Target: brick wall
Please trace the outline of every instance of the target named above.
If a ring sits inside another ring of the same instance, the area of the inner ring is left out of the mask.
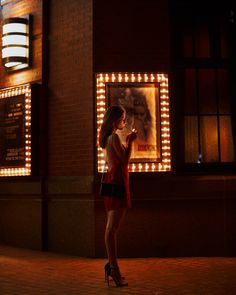
[[[127,1],[121,1],[100,0],[94,2],[94,71],[165,71],[169,70],[170,60],[170,49],[169,44],[170,40],[168,6],[168,1],[163,0],[159,1],[148,0],[144,1],[131,0]]]
[[[42,196],[42,186],[40,181],[34,181],[27,177],[20,177],[18,180],[10,178],[0,178],[0,242],[15,246],[25,247],[35,249],[41,249],[42,243],[42,204],[41,200]],[[43,24],[42,20],[43,0],[23,0],[13,1],[5,0],[1,2],[1,20],[12,17],[24,17],[29,14],[32,15],[32,43],[33,47],[32,58],[32,67],[19,71],[6,73],[0,61],[0,88],[4,88],[26,83],[42,82],[42,59],[43,55],[42,48],[42,40],[43,35],[42,30]],[[2,29],[0,29],[0,44],[2,37]],[[36,108],[37,114],[41,111]],[[40,137],[41,133],[36,135]]]
[[[2,19],[13,17],[24,17],[29,14],[33,15],[32,16],[32,49],[33,47],[32,56],[32,67],[26,70],[10,73],[6,73],[4,67],[0,63],[0,88],[3,88],[13,86],[20,84],[31,82],[41,81],[42,77],[42,5],[43,7],[42,0],[30,0],[32,1],[24,0],[17,1],[2,1]],[[0,30],[0,47],[2,46],[1,42],[2,36],[2,30]]]
[[[49,175],[58,176],[89,175],[93,174],[94,144],[94,114],[92,59],[92,1],[84,0],[71,0],[69,4],[66,0],[59,1],[53,0],[50,2],[49,29],[49,71],[48,75],[49,79],[49,169]]]
[[[40,98],[44,107],[41,123],[46,122],[37,136],[46,137],[48,179],[36,179],[32,186],[32,178],[22,179],[14,184],[10,178],[0,183],[0,242],[16,246],[55,251],[63,251],[88,256],[94,256],[94,209],[92,189],[93,185],[94,163],[94,132],[95,128],[94,119],[94,111],[92,57],[92,0],[48,1],[20,1],[3,1],[3,18],[25,15],[29,13],[33,15],[33,43],[34,51],[32,68],[14,73],[5,74],[4,69],[0,67],[1,88],[28,82],[42,82],[43,94]],[[48,116],[44,113],[47,106]],[[14,211],[14,216],[10,213]]]

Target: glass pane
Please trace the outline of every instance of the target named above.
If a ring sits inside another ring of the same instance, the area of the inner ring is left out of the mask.
[[[199,70],[199,105],[200,113],[203,114],[216,114],[217,112],[216,87],[215,70],[209,69],[204,69]]]
[[[234,148],[233,143],[232,125],[231,122],[231,116],[220,116],[220,143],[221,157],[221,161],[224,162],[231,162],[235,160]]]
[[[217,121],[217,117],[215,116],[204,116],[200,118],[200,140],[201,144],[202,160],[204,162],[217,162],[219,161],[218,152],[218,142]]]
[[[196,70],[194,69],[187,69],[185,73],[185,103],[184,107],[186,115],[187,114],[196,114],[197,112],[197,101],[196,97],[197,93],[196,88]]]
[[[209,32],[207,24],[198,24],[200,23],[196,24],[195,35],[195,49],[196,57],[201,58],[207,58],[210,56],[209,43]]]
[[[199,153],[198,150],[198,127],[197,116],[186,116],[185,119],[185,162],[188,163],[196,163],[198,160]]]
[[[227,70],[221,69],[219,70],[218,71],[218,87],[219,105],[219,113],[222,114],[230,114],[230,103],[229,80],[229,73]]]

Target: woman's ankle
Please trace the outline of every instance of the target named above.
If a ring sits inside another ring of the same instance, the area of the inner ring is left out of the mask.
[[[112,262],[110,262],[110,268],[115,269],[119,269],[118,263],[114,262],[116,263]]]

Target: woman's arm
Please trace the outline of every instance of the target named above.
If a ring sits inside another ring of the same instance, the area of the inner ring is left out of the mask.
[[[127,147],[125,147],[122,145],[118,135],[117,134],[113,134],[112,137],[112,144],[115,152],[122,162],[123,163],[127,165],[130,159],[132,149],[132,145],[133,141],[137,138],[137,130],[133,131],[128,135],[126,139]]]
[[[128,161],[129,161],[131,154],[132,149],[132,145],[133,141],[137,138],[137,130],[133,129],[131,133],[126,137],[126,141],[127,145],[126,151],[128,159]]]
[[[132,142],[130,141],[127,142],[127,147],[125,148],[127,157],[127,161],[129,162],[131,156],[132,146]]]
[[[117,134],[113,134],[112,137],[112,146],[116,154],[123,164],[128,164],[129,159],[129,155],[128,148],[125,148],[122,144],[118,135]],[[130,148],[131,150],[131,147]]]

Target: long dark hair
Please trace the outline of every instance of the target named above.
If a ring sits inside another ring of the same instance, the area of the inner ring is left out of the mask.
[[[103,122],[100,130],[99,137],[99,144],[101,148],[105,148],[106,146],[107,139],[112,133],[114,128],[114,124],[120,119],[125,111],[125,110],[123,107],[114,105],[108,108],[104,116]]]

